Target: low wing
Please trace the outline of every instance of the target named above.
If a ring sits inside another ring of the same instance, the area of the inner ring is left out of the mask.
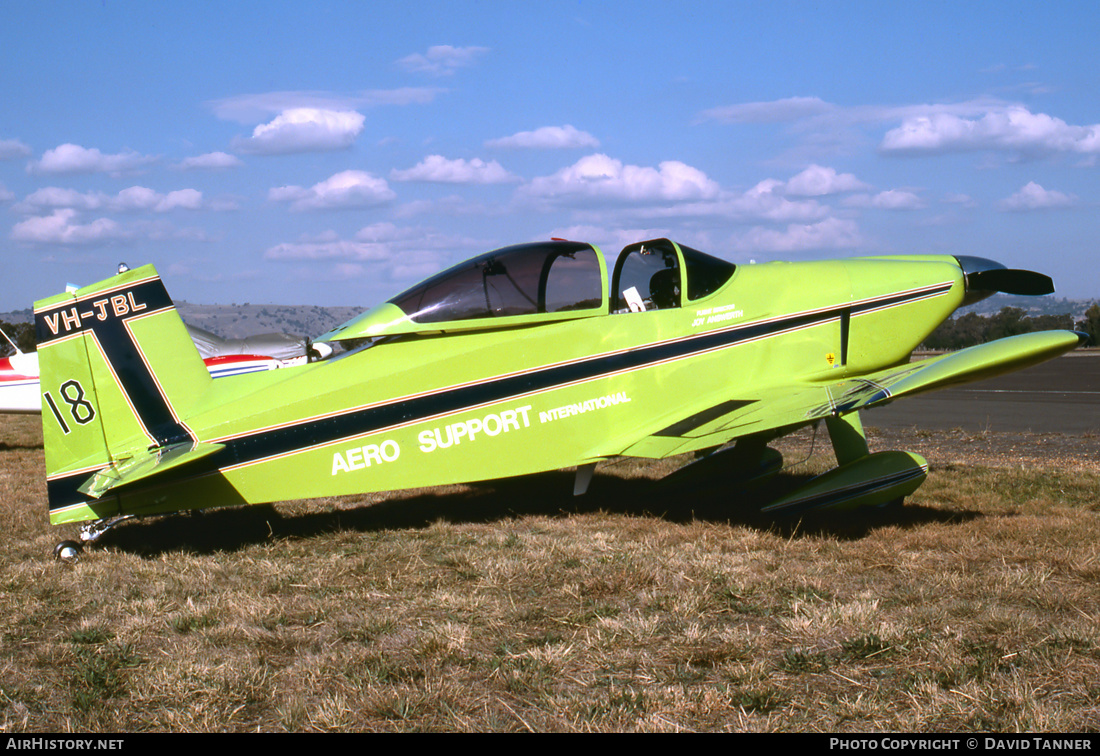
[[[775,386],[757,393],[729,399],[700,408],[688,408],[691,413],[628,445],[619,453],[625,456],[659,458],[714,447],[741,436],[783,429],[792,429],[824,418],[882,405],[900,397],[911,396],[955,385],[981,380],[1034,365],[1069,351],[1082,343],[1081,335],[1070,331],[1047,331],[1009,337],[944,355],[830,383]]]
[[[1009,337],[897,368],[883,371],[842,383],[845,389],[836,396],[834,411],[838,414],[886,403],[895,398],[929,392],[950,386],[982,380],[1035,365],[1058,356],[1075,348],[1084,342],[1083,334],[1067,331],[1045,331]]]

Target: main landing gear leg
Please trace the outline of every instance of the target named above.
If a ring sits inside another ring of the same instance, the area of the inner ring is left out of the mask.
[[[55,558],[64,562],[74,562],[78,560],[85,546],[93,544],[112,528],[121,523],[135,517],[135,515],[122,515],[112,518],[102,519],[87,523],[81,526],[79,535],[80,541],[67,540],[59,542],[54,549]]]
[[[858,411],[842,416],[831,416],[825,419],[837,460],[838,466],[864,458],[869,455],[869,449],[861,420]]]

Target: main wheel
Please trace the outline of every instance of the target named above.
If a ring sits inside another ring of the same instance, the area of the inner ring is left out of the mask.
[[[57,560],[68,563],[77,562],[84,548],[78,541],[66,540],[58,543],[54,550],[54,555]]]

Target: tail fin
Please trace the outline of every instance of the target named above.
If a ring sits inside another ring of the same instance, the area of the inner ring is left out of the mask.
[[[150,450],[196,442],[184,419],[212,381],[154,267],[145,266],[78,290],[35,303],[35,319],[41,375],[42,413],[51,519],[53,523],[97,518],[114,514],[114,498],[96,501],[77,491],[95,472]]]

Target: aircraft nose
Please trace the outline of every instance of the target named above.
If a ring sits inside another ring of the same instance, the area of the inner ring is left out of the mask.
[[[1006,268],[1003,264],[985,258],[969,256],[955,256],[964,274],[966,296],[962,305],[968,305],[982,300],[998,292],[1021,295],[1038,296],[1053,293],[1055,289],[1051,278],[1043,274],[1027,270]]]

